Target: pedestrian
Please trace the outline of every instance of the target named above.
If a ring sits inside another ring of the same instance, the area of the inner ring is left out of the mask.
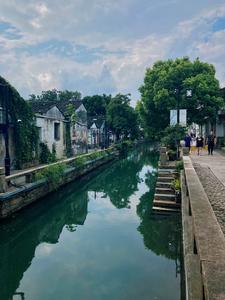
[[[192,141],[191,137],[187,132],[186,135],[184,138],[185,143],[185,147],[189,148],[189,153],[190,151],[191,145],[191,141]]]
[[[197,152],[199,156],[200,154],[200,153],[203,147],[203,144],[204,140],[202,136],[198,136],[196,140]]]
[[[211,155],[209,154],[213,155],[213,152],[216,140],[215,136],[213,132],[214,131],[211,131],[207,138],[208,151],[208,155]]]

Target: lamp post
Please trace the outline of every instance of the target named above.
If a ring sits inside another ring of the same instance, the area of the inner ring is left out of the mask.
[[[174,91],[174,92],[176,96],[176,101],[177,115],[177,123],[179,126],[180,120],[179,116],[180,118],[179,110],[180,102],[179,104],[180,91],[177,87]]]
[[[4,161],[5,165],[5,175],[8,176],[10,175],[10,163],[9,144],[9,135],[8,131],[9,125],[8,104],[9,96],[9,85],[7,84],[0,84],[1,93],[2,97],[3,98],[1,102],[2,106],[0,108],[0,127],[2,130],[4,136],[5,144],[5,157]]]

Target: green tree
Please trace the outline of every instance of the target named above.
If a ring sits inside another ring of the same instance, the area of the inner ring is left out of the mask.
[[[130,105],[130,100],[129,95],[124,95],[118,94],[111,100],[107,108],[107,121],[109,126],[112,131],[116,134],[117,140],[119,139],[120,135],[124,135],[126,139],[129,135],[133,138],[137,137],[138,129],[137,115],[135,111]]]
[[[68,101],[72,98],[74,98],[77,100],[81,100],[82,96],[80,92],[76,91],[67,91],[69,90],[60,91],[55,89],[51,89],[53,90],[42,91],[41,95],[36,95],[32,94],[30,95],[28,100],[35,101],[51,102],[52,101],[63,100]]]
[[[82,94],[80,92],[76,91],[71,91],[65,90],[63,91],[59,91],[59,99],[61,100],[65,100],[69,101],[72,97],[73,98],[77,100],[81,100],[82,98]]]
[[[76,125],[75,124],[77,120],[77,115],[75,111],[74,107],[72,103],[69,103],[66,108],[66,112],[65,115],[71,123],[72,125]]]
[[[103,94],[104,95],[99,95],[87,96],[83,98],[83,102],[89,116],[106,115],[106,112],[107,106],[110,102],[112,98],[111,95],[107,95]]]
[[[197,59],[193,62],[187,57],[174,59],[173,60],[161,61],[156,62],[152,68],[147,68],[143,84],[139,89],[141,93],[141,99],[138,105],[138,111],[140,115],[141,122],[146,131],[149,136],[156,136],[169,125],[169,113],[170,109],[176,109],[178,99],[179,101],[179,107],[187,110],[188,123],[196,122],[198,124],[203,124],[207,120],[212,122],[215,120],[218,109],[224,104],[224,100],[220,97],[219,83],[215,76],[215,70],[213,66],[207,63],[204,63]],[[187,89],[192,89],[192,97],[188,98],[186,96]]]

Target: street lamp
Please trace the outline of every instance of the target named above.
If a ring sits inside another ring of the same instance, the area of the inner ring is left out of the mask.
[[[191,89],[187,89],[186,91],[186,95],[188,98],[192,97],[192,90]]]
[[[8,176],[10,175],[10,164],[9,145],[9,135],[8,131],[9,125],[8,104],[9,96],[9,85],[7,84],[0,84],[1,94],[3,99],[1,99],[1,103],[2,105],[0,108],[0,127],[2,132],[4,136],[5,144],[5,160],[4,158],[5,166],[5,175]]]

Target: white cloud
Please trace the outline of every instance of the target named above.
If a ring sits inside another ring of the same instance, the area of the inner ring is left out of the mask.
[[[183,18],[165,32],[161,33],[152,33],[150,24],[153,19],[160,26],[160,21],[155,14],[157,7],[157,1],[143,1],[143,8],[137,13],[133,9],[137,9],[138,0],[122,0],[118,1],[106,0],[87,1],[79,0],[68,0],[64,6],[60,0],[38,2],[21,0],[19,5],[15,1],[6,1],[0,0],[2,14],[0,19],[12,25],[11,32],[20,32],[21,39],[10,39],[0,34],[0,74],[4,76],[25,96],[31,93],[39,93],[43,90],[54,88],[62,89],[67,88],[78,89],[85,94],[89,93],[114,92],[131,93],[138,99],[138,88],[143,81],[145,69],[153,64],[156,60],[179,56],[189,55],[193,59],[197,57],[216,65],[218,79],[224,84],[225,71],[225,31],[212,32],[212,24],[216,18],[225,16],[225,5],[215,5],[215,9],[198,11],[188,19]],[[88,52],[79,60],[79,51],[76,45],[82,45]],[[160,5],[169,7],[173,5],[178,5],[178,1],[168,1],[164,0]],[[160,9],[160,14],[164,13],[164,18],[172,18],[181,12],[174,11],[174,15],[168,15]],[[39,44],[49,42],[48,51],[43,51]],[[54,51],[53,40],[63,43]],[[146,14],[144,7],[148,8],[149,17],[140,14]],[[63,45],[64,42],[71,44],[71,49]],[[96,57],[90,59],[91,53],[96,53]],[[135,33],[136,28],[141,30]],[[29,51],[32,47],[34,51]],[[143,30],[143,34],[139,33]]]

